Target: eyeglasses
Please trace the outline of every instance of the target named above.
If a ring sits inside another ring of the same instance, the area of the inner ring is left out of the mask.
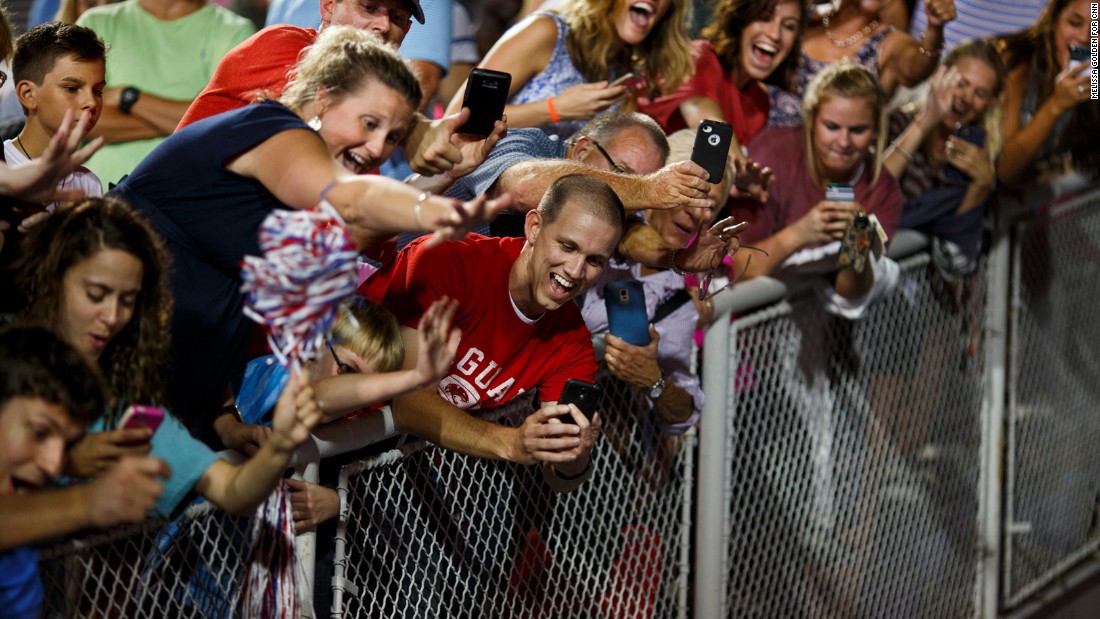
[[[0,87],[4,87],[3,86],[6,82],[8,78],[8,76],[4,71],[0,70]]]
[[[327,346],[336,364],[338,374],[351,374],[360,373],[357,369],[341,361],[337,355],[332,344],[328,342]]]
[[[597,140],[588,136],[589,139],[598,151],[605,159],[611,167],[611,170],[618,173],[627,174],[633,174],[633,171],[626,167],[616,163],[605,149]]]

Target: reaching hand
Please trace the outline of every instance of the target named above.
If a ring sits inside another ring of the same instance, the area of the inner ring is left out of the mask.
[[[505,193],[495,199],[490,200],[483,194],[471,201],[461,202],[456,199],[433,197],[429,199],[440,215],[425,222],[429,228],[436,230],[433,236],[427,243],[427,247],[432,247],[446,241],[462,239],[471,230],[489,223],[503,210],[511,206],[512,198],[510,194]],[[442,209],[437,208],[442,205]]]
[[[659,170],[643,177],[646,187],[646,194],[643,200],[644,208],[666,209],[684,206],[694,208],[713,208],[714,204],[709,195],[711,185],[707,180],[710,176],[702,167],[692,161],[688,160],[667,165]]]
[[[925,7],[929,26],[934,27],[942,26],[955,19],[957,14],[954,0],[926,0]]]
[[[308,438],[312,429],[322,419],[322,412],[317,402],[313,386],[304,378],[299,370],[294,370],[275,407],[272,432],[267,440],[278,452],[291,452]]]
[[[483,163],[496,145],[507,133],[507,117],[495,122],[492,132],[485,138],[459,133],[455,133],[452,138],[452,144],[461,152],[461,160],[452,167],[447,174],[452,181],[467,175]],[[465,112],[469,108],[463,108]]]
[[[518,430],[517,443],[513,448],[513,454],[510,460],[525,464],[531,464],[535,462],[566,463],[573,462],[590,450],[599,432],[600,422],[598,413],[591,421],[573,405],[556,404],[542,407],[528,416]],[[569,414],[572,420],[569,424],[561,422],[558,418]]]
[[[418,352],[417,369],[421,377],[417,388],[438,383],[451,367],[461,339],[461,329],[450,327],[459,304],[457,300],[444,297],[435,301],[423,315],[418,326]]]
[[[740,247],[737,233],[747,227],[748,222],[734,223],[733,217],[727,217],[711,226],[706,230],[698,234],[692,244],[677,255],[677,264],[680,270],[699,273],[710,271],[721,266],[726,256],[735,253]]]
[[[338,515],[340,507],[339,496],[335,490],[316,484],[288,478],[287,483],[289,491],[292,513],[295,524],[295,530],[298,534],[316,530],[318,525]]]
[[[414,148],[410,143],[406,153],[408,163],[414,171],[424,176],[432,176],[447,172],[463,160],[463,153],[452,141],[455,137],[457,129],[468,120],[470,112],[465,108],[459,112],[430,122],[429,128]]]
[[[118,524],[144,521],[164,489],[159,478],[171,477],[171,470],[163,461],[153,458],[128,456],[121,459],[97,480],[80,488],[86,494],[88,515],[93,525],[100,528],[107,528]]]
[[[958,68],[940,65],[930,80],[925,109],[928,125],[925,129],[930,130],[933,125],[938,123],[953,109],[955,89],[960,78]]]
[[[81,141],[89,129],[90,115],[87,111],[83,112],[74,129],[72,111],[66,111],[58,130],[51,139],[41,157],[27,162],[11,166],[0,166],[0,192],[34,203],[47,203],[55,201],[74,201],[84,196],[81,189],[58,189],[57,185],[66,176],[82,165],[103,145],[103,137],[97,139],[79,149]]]
[[[730,195],[734,197],[750,197],[762,202],[766,202],[771,184],[773,180],[773,173],[771,169],[749,159],[734,158],[734,178],[731,187]]]
[[[259,451],[271,435],[271,428],[258,425],[241,423],[235,419],[231,421],[218,420],[222,423],[215,424],[215,428],[225,447],[235,450],[250,457]],[[232,418],[226,414],[225,418]]]
[[[553,97],[555,107],[561,120],[589,120],[599,113],[627,97],[629,93],[625,85],[609,87],[607,80],[594,83],[578,84],[570,87]]]
[[[86,433],[69,451],[65,470],[66,474],[76,477],[88,477],[97,476],[109,468],[125,456],[143,456],[151,451],[151,432],[145,428],[124,429]]]

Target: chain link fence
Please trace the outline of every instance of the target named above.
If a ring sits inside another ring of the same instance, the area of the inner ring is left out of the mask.
[[[1015,607],[1100,547],[1100,502],[1100,357],[1096,352],[1100,337],[1100,321],[1096,320],[1100,290],[1100,190],[1041,211],[1037,220],[1016,227],[1011,330],[1011,378],[1007,467],[1004,597],[1006,608]]]
[[[1100,287],[1100,191],[1046,209],[1037,222],[1017,227],[1012,245],[1010,297],[988,263],[971,279],[950,283],[937,276],[925,252],[904,259],[898,289],[860,322],[828,316],[814,295],[796,292],[782,302],[743,312],[708,335],[704,379],[709,401],[699,435],[662,436],[633,391],[603,375],[604,436],[594,451],[594,476],[573,493],[557,494],[545,487],[539,468],[475,459],[417,442],[343,468],[339,490],[342,502],[332,606],[333,617],[497,618],[526,617],[596,618],[769,617],[988,617],[1019,607],[1100,547],[1100,415],[1100,361],[1094,353],[1100,323],[1092,319]],[[54,543],[41,553],[48,617],[236,617],[246,576],[252,522],[199,503],[173,523],[154,522]],[[493,412],[498,423],[517,425],[532,403],[522,401]],[[992,402],[1007,407],[1005,444],[1001,447],[999,418],[988,412]],[[1007,359],[1008,383],[1004,390],[988,378]],[[1011,301],[1011,319],[986,320]],[[1004,328],[1010,345],[1006,356],[986,341],[1004,341]],[[712,468],[710,453],[723,454]],[[711,501],[721,514],[711,519]]]
[[[420,443],[344,468],[339,490],[346,498],[337,545],[338,574],[334,580],[334,617],[482,618],[487,617],[686,617],[693,432],[679,437],[660,435],[640,400],[628,389],[604,377],[604,437],[594,450],[592,478],[570,494],[555,493],[545,485],[538,467],[468,457]],[[516,426],[531,409],[531,402],[521,402],[495,413],[497,422]]]
[[[787,302],[737,317],[731,330],[729,377],[733,401],[726,417],[728,535],[725,617],[950,617],[974,615],[982,358],[979,354],[984,298],[981,274],[963,282],[947,283],[930,267],[927,253],[904,260],[898,290],[857,323],[827,314],[814,294],[796,295]]]
[[[250,540],[251,518],[232,516],[204,502],[188,509],[184,516],[174,522],[152,521],[60,543],[43,550],[40,570],[46,592],[46,616],[52,618],[104,618],[135,617],[224,618],[239,616],[240,588],[245,581],[248,557],[252,546]]]

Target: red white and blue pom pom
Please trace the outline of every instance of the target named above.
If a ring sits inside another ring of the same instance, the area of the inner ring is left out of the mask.
[[[269,343],[274,354],[285,367],[316,358],[334,319],[340,302],[354,292],[357,284],[357,251],[347,232],[343,220],[331,205],[323,201],[318,208],[307,210],[275,210],[265,219],[259,233],[263,257],[246,256],[242,263],[242,291],[246,296],[245,315],[267,327]]]

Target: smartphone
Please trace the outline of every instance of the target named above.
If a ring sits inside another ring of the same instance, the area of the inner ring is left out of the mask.
[[[851,202],[855,201],[854,189],[851,185],[835,183],[831,183],[826,187],[825,194],[826,201],[841,202]]]
[[[648,345],[650,341],[645,296],[643,284],[637,280],[614,281],[605,286],[604,299],[607,312],[610,333],[633,345],[642,346]]]
[[[857,274],[862,273],[866,265],[866,256],[871,244],[871,223],[869,217],[862,213],[856,213],[849,222],[842,240],[838,256],[838,269],[851,269]]]
[[[1089,48],[1082,46],[1072,45],[1069,49],[1069,59],[1068,68],[1073,68],[1081,64],[1091,64],[1091,56]],[[1091,74],[1091,69],[1089,72],[1085,72],[1086,75]]]
[[[120,429],[148,428],[151,433],[155,433],[163,421],[165,416],[165,412],[162,408],[154,406],[138,405],[132,405],[127,408],[124,413],[119,424]]]
[[[980,148],[984,148],[986,137],[986,132],[981,126],[960,123],[956,125],[954,133],[955,136]],[[949,179],[957,182],[968,183],[971,179],[966,173],[951,164],[945,164],[944,169],[944,176]]]
[[[624,84],[634,77],[634,73],[628,72],[608,84],[608,88],[619,86]]]
[[[510,88],[511,78],[510,73],[478,68],[473,68],[469,74],[463,100],[463,107],[469,107],[471,113],[468,121],[458,129],[457,132],[480,137],[487,137],[492,131],[495,121],[502,119]]]
[[[576,379],[569,379],[563,389],[557,404],[574,404],[589,420],[597,412],[602,395],[602,389],[597,385]],[[573,423],[571,416],[559,416],[558,419],[565,423]]]
[[[733,134],[733,127],[727,123],[707,119],[700,122],[696,135],[691,160],[705,169],[709,175],[708,182],[713,183],[719,183],[725,171],[729,149]]]

